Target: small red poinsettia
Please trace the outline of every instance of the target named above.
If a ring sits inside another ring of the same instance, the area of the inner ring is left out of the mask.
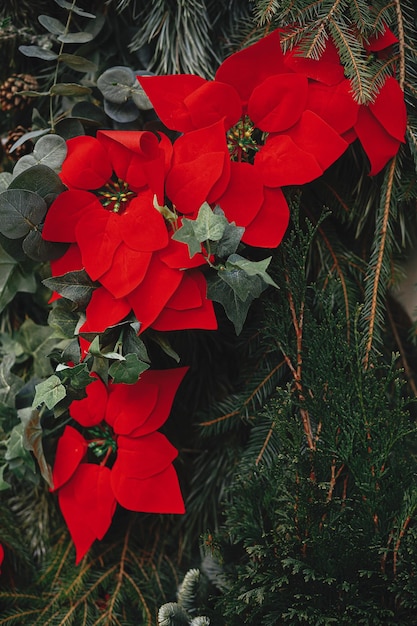
[[[1,572],[1,566],[3,562],[4,558],[4,549],[2,544],[0,542],[0,574]]]
[[[87,385],[87,398],[71,403],[70,415],[77,424],[85,429],[84,434],[72,426],[67,425],[58,443],[53,471],[54,490],[58,490],[58,499],[61,510],[76,548],[76,563],[80,561],[96,539],[102,539],[110,526],[117,504],[131,511],[158,513],[184,513],[184,505],[176,473],[172,463],[178,453],[165,436],[158,431],[168,417],[177,390],[188,368],[184,367],[170,370],[149,370],[143,373],[137,383],[132,385],[110,384],[107,388],[99,378]],[[99,463],[93,463],[88,457],[89,449],[104,457]]]
[[[75,243],[79,246],[83,266],[92,280],[98,280],[116,297],[123,297],[143,281],[154,252],[167,246],[168,234],[164,219],[154,205],[154,196],[163,204],[165,172],[171,158],[171,144],[164,135],[160,140],[152,133],[144,131],[98,131],[97,138],[86,136],[75,137],[67,141],[68,153],[62,167],[61,178],[68,188],[54,201],[47,214],[42,234],[46,240]]]

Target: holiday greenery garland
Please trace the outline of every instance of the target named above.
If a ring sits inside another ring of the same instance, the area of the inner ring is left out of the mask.
[[[168,340],[191,331],[213,332],[229,321],[240,336],[261,293],[274,302],[274,289],[287,294],[296,349],[275,337],[290,336],[290,327],[268,338],[283,361],[271,371],[288,368],[299,411],[295,426],[289,397],[269,401],[262,419],[250,436],[265,441],[255,460],[257,469],[278,429],[282,437],[272,461],[245,478],[245,458],[241,459],[233,483],[236,496],[225,525],[235,537],[240,560],[228,570],[230,588],[238,590],[247,579],[242,608],[235,614],[222,596],[217,604],[228,623],[280,623],[302,613],[310,623],[330,623],[334,616],[305,609],[286,590],[291,577],[300,594],[309,594],[298,575],[317,580],[317,598],[326,586],[352,619],[361,619],[333,579],[336,574],[309,562],[308,547],[338,515],[348,518],[357,500],[371,498],[372,490],[384,490],[388,502],[393,486],[383,478],[395,445],[373,458],[374,424],[361,423],[355,432],[368,432],[369,438],[355,454],[369,456],[372,477],[367,488],[348,491],[349,469],[362,485],[367,481],[354,471],[355,455],[340,443],[346,433],[321,418],[320,391],[341,385],[337,376],[346,368],[357,382],[362,365],[349,359],[346,346],[355,345],[365,369],[363,385],[377,389],[380,380],[370,369],[372,332],[363,351],[356,327],[345,347],[346,327],[325,317],[305,356],[302,345],[304,315],[314,328],[315,307],[304,295],[297,303],[297,289],[306,268],[302,263],[298,275],[288,275],[291,232],[298,233],[297,249],[308,256],[313,234],[304,245],[297,214],[304,190],[321,183],[329,171],[342,167],[349,150],[360,148],[371,178],[387,170],[386,204],[389,198],[396,160],[405,140],[407,119],[402,72],[388,62],[368,94],[360,93],[360,80],[348,71],[337,37],[322,40],[319,54],[305,54],[309,35],[295,22],[274,29],[255,42],[225,58],[211,79],[192,74],[155,75],[124,66],[109,67],[97,81],[107,118],[81,101],[76,104],[70,117],[25,134],[17,144],[34,138],[34,151],[18,160],[11,174],[3,173],[0,197],[0,230],[5,259],[49,265],[50,275],[41,281],[49,291],[49,325],[55,333],[46,350],[55,366],[31,380],[30,398],[16,408],[6,437],[1,489],[39,472],[57,501],[75,547],[77,567],[85,568],[96,541],[108,540],[114,518],[125,513],[183,514],[186,509],[174,462],[179,453],[169,438],[170,413],[180,391],[186,393],[191,364]],[[68,32],[72,17],[93,21],[94,15],[74,4],[56,2],[69,13],[66,25],[47,15],[39,22],[60,41],[59,53],[35,47],[21,49],[30,56],[90,71],[89,60],[63,53],[63,45],[90,42],[90,32]],[[399,41],[383,20],[373,35],[359,34],[361,60],[371,65],[389,56]],[[264,496],[258,507],[268,528],[264,536],[250,519],[258,542],[251,553],[245,534],[239,534],[239,518],[245,520],[245,489]],[[322,349],[335,364],[335,381],[320,379],[317,389],[310,380],[319,333],[325,331],[330,345]],[[257,549],[261,570],[266,553],[287,547],[273,587],[257,586]],[[180,623],[210,623],[208,617],[193,617],[194,607],[178,605],[161,607],[159,620],[178,619]],[[392,532],[394,571],[400,544],[414,514],[409,512],[401,523],[392,511],[383,522]],[[50,89],[35,96],[84,98],[87,87],[58,81],[58,71]],[[291,467],[281,461],[289,429],[301,454]],[[407,415],[399,399],[397,443],[405,440]],[[116,128],[147,113],[150,117],[141,129]],[[286,529],[295,534],[296,548],[279,534],[280,517]],[[391,369],[381,393],[400,386]],[[12,385],[15,360],[4,360],[4,373]],[[280,483],[273,515],[264,502],[274,500],[276,483]],[[321,448],[327,437],[334,452],[331,458]],[[321,509],[318,517],[307,508],[312,500]],[[376,527],[384,516],[371,506]],[[283,412],[288,418],[288,428],[276,416]],[[281,324],[269,312],[270,328]],[[275,600],[278,587],[282,592],[282,605]],[[332,304],[323,301],[323,310],[331,311]],[[208,542],[211,560],[217,550]],[[182,447],[180,431],[175,443]]]

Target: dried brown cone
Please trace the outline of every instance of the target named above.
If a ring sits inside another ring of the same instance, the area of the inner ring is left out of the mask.
[[[29,106],[32,98],[20,92],[31,91],[37,91],[38,85],[36,78],[29,74],[13,74],[4,81],[0,88],[0,107],[3,111],[18,110],[23,110]]]
[[[34,147],[33,141],[29,139],[12,151],[11,150],[14,144],[25,134],[30,130],[20,125],[15,128],[9,131],[7,135],[6,141],[4,143],[4,151],[8,157],[14,161],[16,161],[21,157],[32,152]]]

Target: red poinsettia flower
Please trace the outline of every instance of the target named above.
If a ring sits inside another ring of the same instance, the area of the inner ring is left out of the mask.
[[[243,241],[252,245],[270,247],[278,245],[288,224],[288,208],[281,192],[272,194],[268,189],[289,185],[307,183],[321,175],[347,148],[348,144],[326,119],[319,115],[320,107],[311,100],[309,105],[309,79],[305,72],[296,72],[293,67],[287,67],[280,45],[280,33],[276,31],[254,45],[231,56],[222,63],[212,81],[188,75],[137,77],[154,106],[157,113],[167,127],[185,133],[174,144],[172,167],[167,177],[166,193],[180,212],[195,215],[203,202],[216,203],[224,210],[226,217],[245,227]],[[343,69],[338,65],[337,80],[343,79]],[[339,99],[350,101],[343,91]],[[342,110],[338,117],[345,117]]]
[[[68,140],[68,153],[62,167],[61,178],[69,189],[58,196],[48,211],[43,231],[43,237],[48,240],[75,243],[79,246],[83,265],[92,280],[98,280],[116,297],[122,297],[131,291],[143,280],[154,252],[167,246],[168,237],[165,221],[154,205],[154,196],[163,204],[165,172],[171,157],[171,144],[165,136],[159,141],[154,133],[146,132],[99,131],[97,137],[81,136]]]
[[[117,504],[131,511],[161,513],[184,513],[184,505],[176,473],[172,463],[178,453],[163,434],[157,431],[165,422],[169,414],[176,392],[188,368],[183,367],[169,370],[149,370],[143,373],[135,385],[111,384],[107,387],[98,378],[87,386],[85,399],[73,402],[70,407],[70,416],[81,426],[87,429],[85,436],[68,424],[58,443],[53,473],[54,489],[58,491],[59,505],[76,547],[76,563],[80,561],[96,539],[102,539],[109,528]],[[104,458],[99,465],[91,462],[85,458],[89,449],[103,451]],[[110,466],[106,465],[115,454],[115,459]]]
[[[1,543],[0,544],[0,569],[2,564],[2,563],[4,559],[4,549]],[[1,573],[1,568],[0,570],[0,575]]]

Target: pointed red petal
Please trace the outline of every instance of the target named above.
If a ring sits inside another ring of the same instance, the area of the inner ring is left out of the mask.
[[[138,479],[131,476],[122,477],[116,467],[116,474],[113,467],[112,476],[112,484],[114,492],[117,494],[117,500],[124,508],[134,511],[154,513],[173,514],[181,514],[185,513],[185,507],[177,475],[173,466],[169,465],[166,469],[159,473],[148,478]]]
[[[87,397],[80,400],[74,400],[71,404],[69,410],[71,417],[81,425],[87,427],[92,427],[101,423],[104,419],[107,402],[107,388],[99,378],[87,385],[86,389]]]
[[[156,432],[143,437],[133,439],[120,436],[118,440],[118,451],[116,460],[112,469],[111,480],[112,488],[118,502],[124,507],[130,510],[145,512],[162,513],[184,513],[184,506],[175,471],[171,464],[178,452],[161,433]]]
[[[168,242],[168,238],[167,229],[163,218],[160,212],[154,207],[153,200],[154,194],[150,191],[140,193],[138,197],[134,198],[129,204],[125,212],[118,216],[118,228],[120,236],[127,245],[132,248],[139,251],[150,252],[164,248]]]
[[[370,175],[374,175],[381,171],[388,162],[399,150],[400,142],[389,135],[373,115],[368,107],[361,107],[355,129],[357,135],[367,155],[371,165]]]
[[[208,81],[198,76],[186,74],[178,74],[180,75],[156,76],[137,76],[138,80],[151,101],[156,113],[161,120],[168,128],[182,132],[187,132],[195,128],[190,112],[186,104],[187,97]]]
[[[136,316],[141,325],[140,332],[143,332],[157,318],[169,299],[178,287],[183,277],[183,272],[177,269],[173,269],[162,263],[156,252],[152,257],[151,261],[143,281],[130,293],[126,297]]]
[[[308,90],[308,82],[305,76],[294,74],[279,74],[268,78],[252,92],[248,105],[248,114],[257,128],[269,132],[281,132],[293,126],[299,119],[306,106]]]
[[[216,317],[212,301],[207,299],[206,295],[207,291],[207,286],[205,278],[202,273],[198,271],[186,273],[179,287],[167,304],[157,319],[152,323],[152,328],[156,330],[163,331],[184,330],[193,328],[195,329],[216,330],[218,326]]]
[[[53,471],[53,490],[59,489],[71,478],[87,452],[88,446],[86,441],[82,435],[73,427],[67,425],[62,435],[58,441]]]
[[[401,142],[404,142],[407,120],[407,114],[404,99],[404,93],[396,80],[392,77],[388,77],[376,98],[374,102],[369,105],[369,109],[376,119],[382,126],[387,133],[393,138]]]
[[[230,179],[227,187],[223,195],[216,199],[216,202],[224,212],[229,222],[234,222],[239,226],[245,226],[252,221],[259,211],[262,205],[263,199],[263,186],[258,173],[252,165],[248,163],[230,162]]]
[[[179,368],[163,370],[146,370],[141,376],[141,380],[148,384],[156,385],[159,389],[157,402],[147,420],[140,426],[130,433],[132,437],[141,437],[149,434],[155,431],[163,425],[169,416],[177,390],[189,368],[187,367],[179,367]]]
[[[174,147],[173,165],[167,177],[166,184],[166,193],[176,207],[181,213],[190,214],[196,213],[205,200],[210,202],[212,198],[218,198],[224,191],[228,184],[230,172],[230,162],[223,122],[219,122],[211,126],[185,134],[175,142]]]
[[[190,259],[188,246],[184,243],[176,240],[170,239],[167,247],[158,254],[159,257],[168,267],[178,269],[197,267],[205,264],[206,262],[202,254],[198,253],[196,254]],[[178,227],[180,227],[182,223],[181,217],[178,220]]]
[[[397,43],[398,43],[398,38],[394,34],[389,28],[385,27],[384,32],[370,37],[368,44],[364,44],[365,49],[371,52],[379,52]]]
[[[289,135],[278,135],[270,137],[255,158],[256,169],[260,172],[264,184],[271,187],[278,187],[297,184],[304,184],[311,181],[320,176],[323,172],[314,155],[301,149],[293,140]]]
[[[203,128],[211,125],[219,121],[223,121],[224,128],[227,129],[234,125],[240,118],[242,113],[242,105],[238,94],[232,86],[225,83],[214,81],[209,81],[193,92],[185,99],[184,103],[190,111],[190,115],[195,129]]]
[[[105,287],[100,287],[94,290],[89,303],[86,309],[86,321],[79,329],[79,333],[87,332],[100,333],[104,332],[107,328],[116,324],[129,314],[131,309],[129,303],[123,298],[115,298]]]
[[[289,134],[296,144],[303,150],[313,155],[319,164],[323,171],[335,162],[347,149],[348,145],[333,128],[313,112],[309,111],[305,111],[302,115],[300,121],[290,130]]]
[[[309,85],[307,108],[315,113],[337,132],[341,134],[352,128],[356,122],[360,105],[354,101],[350,80],[343,80],[338,85],[330,87],[316,82]]]
[[[100,209],[91,214],[84,214],[76,225],[76,238],[81,251],[83,263],[86,270],[92,280],[96,280],[108,271],[112,264],[113,258],[116,250],[121,243],[121,238],[118,227],[119,225],[119,216],[105,210],[99,205]]]
[[[132,385],[120,384],[116,384],[110,385],[110,390],[108,402],[106,409],[106,422],[111,425],[115,433],[119,435],[130,435],[134,429],[139,427],[146,422],[158,402],[159,386],[151,381],[149,383],[145,377],[146,371],[141,376],[137,383]]]
[[[114,255],[110,269],[105,274],[100,277],[101,284],[117,299],[123,299],[137,287],[143,280],[146,275],[152,256],[152,252],[143,252],[132,250],[122,243],[116,251]]]
[[[76,235],[75,230],[79,220],[84,216],[91,213],[94,216],[103,210],[99,200],[92,194],[86,191],[70,190],[60,194],[52,204],[47,213],[42,233],[43,238],[50,241],[63,242],[76,242]]]
[[[70,188],[75,188],[87,190],[97,189],[104,185],[111,177],[112,173],[112,167],[106,151],[96,138],[88,136],[79,136],[69,139],[67,142],[68,153],[63,163],[60,176],[63,182]]]
[[[80,562],[96,539],[102,539],[110,526],[116,506],[116,502],[111,488],[110,479],[111,470],[104,466],[82,463],[70,481],[65,484],[58,492],[58,497],[60,508],[76,548],[76,565]]]
[[[260,210],[252,221],[246,227],[242,240],[249,245],[257,247],[274,248],[278,246],[282,239],[288,227],[290,214],[288,206],[281,188],[272,188],[264,187],[264,201]]]
[[[284,58],[281,50],[280,41],[280,32],[276,30],[256,43],[228,57],[220,66],[215,75],[215,80],[229,84],[235,87],[241,98],[244,104],[247,102],[254,88],[259,85],[269,76],[285,71],[283,61]]]

